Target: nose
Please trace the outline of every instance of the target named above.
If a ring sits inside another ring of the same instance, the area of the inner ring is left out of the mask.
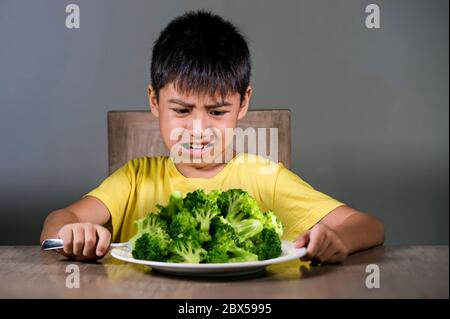
[[[192,118],[187,121],[190,123],[187,123],[186,128],[194,139],[200,139],[204,138],[205,130],[207,130],[208,129],[210,124],[206,115],[205,112],[196,112]]]

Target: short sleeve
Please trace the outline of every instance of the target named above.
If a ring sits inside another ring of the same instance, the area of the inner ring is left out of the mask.
[[[274,191],[274,200],[273,205],[275,213],[279,216],[285,227],[283,239],[289,240],[293,240],[301,234],[315,225],[330,212],[336,208],[345,204],[315,189],[305,181],[295,174],[283,166],[282,166],[276,179]]]
[[[99,186],[83,196],[91,196],[96,198],[103,202],[108,209],[111,216],[111,220],[113,229],[112,239],[116,238],[122,224],[132,189],[133,176],[130,161],[128,163],[119,168],[104,180]]]

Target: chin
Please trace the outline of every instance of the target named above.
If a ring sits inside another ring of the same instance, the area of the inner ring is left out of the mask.
[[[197,158],[195,159],[191,159],[191,161],[189,162],[185,162],[184,164],[191,167],[196,168],[204,168],[209,166],[213,166],[219,164],[220,164],[213,159],[215,158],[209,159],[202,159]]]

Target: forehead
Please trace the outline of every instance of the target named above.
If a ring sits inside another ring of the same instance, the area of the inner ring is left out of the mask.
[[[205,92],[197,92],[185,90],[181,91],[177,89],[173,82],[166,85],[161,89],[159,94],[162,101],[167,101],[173,99],[181,100],[184,102],[195,105],[212,104],[222,102],[227,102],[232,103],[239,102],[240,93],[231,93],[226,96],[222,98],[222,97],[219,91],[214,96]]]

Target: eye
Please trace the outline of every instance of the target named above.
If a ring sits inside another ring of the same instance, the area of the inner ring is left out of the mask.
[[[211,115],[216,116],[222,116],[226,113],[228,112],[222,111],[213,110],[209,112]]]
[[[188,114],[190,111],[190,109],[186,108],[172,108],[172,110],[176,113],[181,115]]]

